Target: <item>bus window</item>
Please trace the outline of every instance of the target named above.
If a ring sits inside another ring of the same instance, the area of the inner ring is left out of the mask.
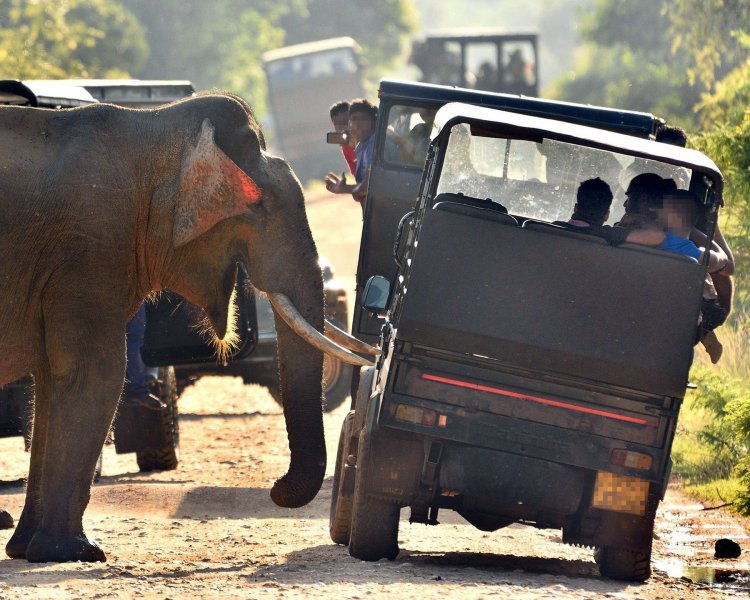
[[[266,52],[262,58],[267,78],[269,107],[274,124],[273,131],[275,135],[272,142],[277,152],[290,162],[297,176],[304,182],[311,179],[323,177],[327,171],[341,169],[341,155],[337,147],[325,143],[325,134],[332,129],[328,111],[332,104],[341,100],[349,100],[364,96],[359,46],[350,38],[334,38],[327,40],[295,45]]]

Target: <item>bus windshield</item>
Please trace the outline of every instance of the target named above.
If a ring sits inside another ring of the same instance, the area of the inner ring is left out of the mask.
[[[359,48],[353,39],[344,37],[301,44],[266,52],[262,57],[267,79],[269,108],[274,121],[272,146],[290,162],[298,177],[303,181],[324,176],[326,172],[345,168],[338,146],[327,145],[325,135],[332,127],[329,115],[329,106],[341,100],[349,100],[364,96]]]

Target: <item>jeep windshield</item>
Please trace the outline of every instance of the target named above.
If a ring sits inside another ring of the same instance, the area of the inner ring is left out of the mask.
[[[615,197],[609,220],[610,224],[619,221],[623,213],[624,194],[630,181],[635,175],[651,172],[673,179],[680,190],[689,188],[692,169],[672,165],[659,161],[542,137],[535,140],[498,136],[478,127],[470,127],[466,122],[452,125],[436,193],[452,193],[482,199],[489,199],[504,206],[511,214],[544,221],[569,220],[576,201],[576,191],[581,182],[598,176],[608,183]]]

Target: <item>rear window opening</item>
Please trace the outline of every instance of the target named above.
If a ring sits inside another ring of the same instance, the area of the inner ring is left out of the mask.
[[[489,199],[504,206],[509,213],[522,218],[550,222],[568,220],[572,215],[578,187],[583,181],[598,177],[609,185],[614,197],[609,218],[606,223],[612,225],[620,220],[624,212],[625,191],[632,178],[641,173],[655,173],[665,178],[672,178],[679,189],[689,189],[692,173],[690,169],[652,160],[545,138],[539,141],[482,135],[481,130],[473,130],[465,123],[452,126],[436,194],[450,193],[481,199]]]

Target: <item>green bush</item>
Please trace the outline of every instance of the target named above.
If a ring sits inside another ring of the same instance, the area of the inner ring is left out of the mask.
[[[750,513],[750,459],[747,455],[750,444],[750,387],[744,379],[732,377],[725,371],[696,362],[691,372],[691,379],[698,387],[688,391],[681,414],[673,451],[674,472],[684,477],[690,489],[696,494],[701,496],[724,480],[739,478],[739,490],[734,498],[740,511]]]
[[[675,443],[673,458],[676,472],[686,477],[689,483],[705,483],[714,480],[728,477],[742,456],[742,448],[732,431],[727,406],[734,400],[743,394],[743,387],[733,380],[728,380],[718,372],[702,365],[695,365],[691,373],[691,381],[697,385],[696,389],[687,392],[678,430],[678,438]]]

